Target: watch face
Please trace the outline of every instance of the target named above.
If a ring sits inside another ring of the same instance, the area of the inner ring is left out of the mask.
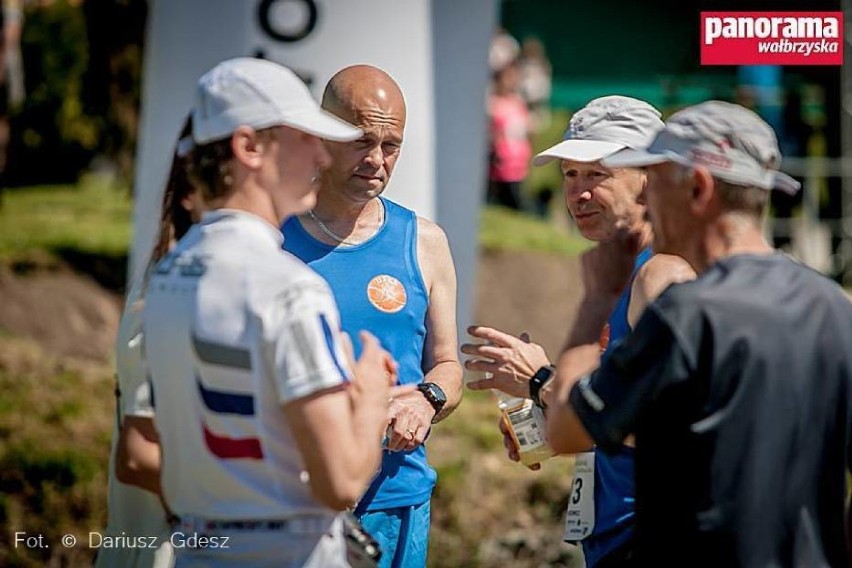
[[[434,384],[429,384],[429,391],[432,395],[439,403],[443,404],[446,402],[446,398],[445,394],[441,388]]]
[[[432,404],[442,405],[446,403],[446,396],[442,389],[434,383],[421,383],[418,387]]]
[[[553,370],[549,367],[543,367],[538,370],[535,374],[534,378],[539,382],[543,384],[551,378],[553,374]]]

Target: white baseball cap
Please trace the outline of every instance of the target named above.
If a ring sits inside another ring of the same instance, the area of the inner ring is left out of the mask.
[[[596,162],[627,148],[646,148],[657,132],[664,127],[660,112],[648,103],[638,99],[617,95],[596,98],[573,115],[561,142],[538,154],[533,161],[533,165],[540,166],[557,159],[567,159],[580,162]]]
[[[305,84],[288,68],[266,60],[250,58],[234,58],[220,63],[203,75],[198,82],[195,104],[192,111],[193,125],[193,139],[196,144],[204,144],[229,137],[240,126],[248,126],[257,129],[283,125],[332,141],[352,141],[364,135],[361,130],[323,110],[313,98]]]
[[[605,159],[604,164],[610,167],[646,166],[671,161],[687,166],[702,166],[707,168],[713,176],[737,185],[752,186],[768,190],[777,189],[794,195],[802,184],[778,170],[781,162],[781,155],[776,136],[772,128],[755,113],[739,105],[720,101],[708,101],[679,111],[671,116],[665,126],[645,149],[630,149]]]

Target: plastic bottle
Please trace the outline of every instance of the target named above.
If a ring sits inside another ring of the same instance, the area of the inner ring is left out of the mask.
[[[493,394],[497,398],[498,406],[503,416],[503,420],[517,449],[522,463],[528,466],[539,463],[553,456],[553,452],[546,442],[546,426],[542,410],[535,405],[531,399],[514,397],[496,389],[492,389]]]

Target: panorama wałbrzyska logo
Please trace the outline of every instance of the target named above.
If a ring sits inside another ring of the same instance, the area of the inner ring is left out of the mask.
[[[843,12],[701,12],[701,65],[842,65],[844,46],[843,42],[844,24]]]

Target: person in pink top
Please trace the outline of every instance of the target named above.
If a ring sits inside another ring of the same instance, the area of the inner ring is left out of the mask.
[[[495,72],[493,88],[488,104],[491,142],[490,157],[488,201],[515,209],[521,209],[520,190],[521,181],[527,176],[532,152],[532,146],[529,138],[530,126],[530,119],[526,104],[519,93],[520,75],[517,63],[513,63]]]

